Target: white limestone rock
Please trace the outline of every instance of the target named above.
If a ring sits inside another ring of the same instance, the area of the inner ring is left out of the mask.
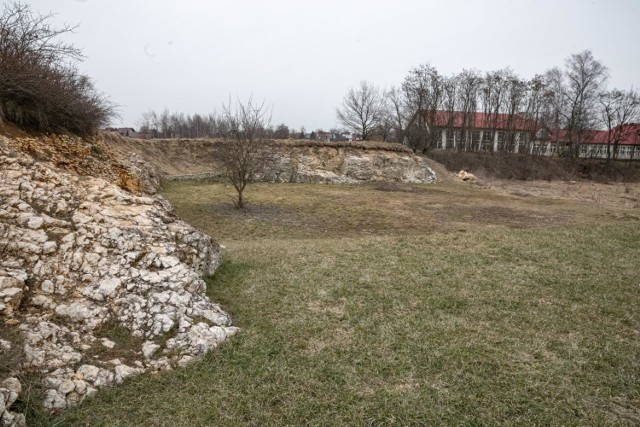
[[[213,273],[221,263],[220,248],[211,238],[174,217],[166,200],[159,196],[136,196],[100,178],[77,176],[8,149],[8,140],[0,135],[0,246],[4,251],[0,259],[0,321],[15,325],[22,336],[24,355],[20,369],[43,372],[47,389],[43,405],[54,412],[96,393],[98,388],[121,382],[132,375],[182,366],[235,333],[228,314],[206,297],[202,275]],[[117,349],[112,332],[142,339],[144,343],[107,369],[110,350]],[[165,340],[168,333],[174,334],[170,352],[160,351],[159,339]],[[5,403],[21,393],[1,383]],[[208,323],[193,324],[194,317],[204,317]],[[0,340],[0,348],[11,348],[9,341]]]
[[[126,378],[141,372],[141,369],[131,367],[123,364],[119,364],[121,365],[116,366],[115,371],[115,376],[114,376],[116,383],[120,383]]]
[[[46,390],[45,397],[43,403],[44,407],[51,410],[60,410],[66,408],[66,396],[58,391],[53,389]]]
[[[153,355],[160,347],[161,346],[151,341],[147,341],[143,344],[142,348],[142,352],[144,356],[146,359],[150,359]]]

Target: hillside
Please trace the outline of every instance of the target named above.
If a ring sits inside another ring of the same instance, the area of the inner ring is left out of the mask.
[[[287,140],[275,140],[273,144],[274,155],[270,159],[261,180],[271,182],[320,182],[353,183],[372,181],[386,181],[414,183],[427,183],[436,181],[436,175],[423,159],[415,155],[407,148],[398,144],[371,142],[331,142]],[[221,170],[212,160],[217,141],[204,139],[141,140],[120,137],[114,134],[104,134],[110,149],[124,157],[129,153],[134,153],[149,163],[162,175],[168,178],[194,175],[205,176],[218,176]]]

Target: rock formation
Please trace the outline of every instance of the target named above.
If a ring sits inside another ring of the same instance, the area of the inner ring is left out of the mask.
[[[302,146],[290,145],[281,145],[277,150],[279,155],[275,155],[268,164],[265,173],[260,179],[271,182],[303,182],[334,183],[389,182],[416,183],[429,183],[437,181],[435,173],[424,163],[423,159],[403,150],[364,149],[356,147],[323,145],[315,145]]]
[[[421,157],[414,155],[408,148],[398,144],[375,142],[335,142],[279,140],[273,142],[271,155],[261,180],[272,182],[310,182],[333,183],[355,183],[377,181],[415,183],[430,183],[436,181],[436,174]],[[220,170],[213,162],[216,141],[203,139],[157,140],[138,140],[111,136],[107,141],[109,146],[115,150],[124,153],[135,152],[144,160],[155,167],[159,173],[168,178],[214,177],[220,174]]]
[[[220,263],[219,246],[209,237],[176,218],[167,202],[160,196],[136,195],[100,177],[78,175],[10,148],[15,142],[0,137],[0,339],[0,365],[18,348],[20,354],[17,363],[0,371],[0,398],[0,425],[22,425],[24,418],[10,410],[22,390],[15,376],[30,371],[43,373],[46,390],[44,406],[56,412],[93,394],[101,387],[122,381],[130,375],[182,366],[237,333],[228,315],[206,297],[202,275],[211,274]],[[126,183],[116,169],[111,179],[124,187]]]

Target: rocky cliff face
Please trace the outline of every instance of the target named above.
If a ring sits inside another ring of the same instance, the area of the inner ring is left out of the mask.
[[[165,200],[158,196],[135,195],[100,177],[83,176],[54,167],[51,163],[36,161],[32,156],[10,149],[8,140],[0,138],[0,366],[0,425],[20,425],[24,418],[10,410],[22,391],[16,374],[32,371],[42,372],[46,389],[44,406],[55,411],[80,401],[106,385],[119,382],[133,374],[181,366],[218,345],[237,332],[228,315],[206,297],[202,275],[211,274],[220,263],[219,246],[209,237],[176,218]]]
[[[371,181],[380,181],[414,183],[428,183],[437,181],[435,172],[427,166],[423,159],[415,155],[407,148],[398,144],[375,142],[358,142],[282,141],[273,141],[272,151],[265,173],[261,178],[266,181],[281,182],[357,183]],[[204,139],[154,140],[140,140],[112,137],[108,141],[108,146],[121,153],[135,153],[154,167],[158,172],[166,177],[208,177],[220,175],[220,168],[212,162],[217,141]]]
[[[345,146],[318,145],[314,146],[276,145],[276,153],[268,164],[262,180],[276,182],[352,183],[378,181],[412,183],[429,183],[437,181],[435,172],[428,167],[421,158],[405,151],[399,151],[372,149],[367,149]]]

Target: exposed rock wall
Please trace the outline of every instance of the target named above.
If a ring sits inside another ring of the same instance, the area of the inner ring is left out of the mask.
[[[403,151],[371,150],[350,147],[281,145],[276,147],[276,154],[268,164],[264,175],[262,179],[266,181],[287,182],[357,183],[361,182],[378,181],[414,183],[429,183],[437,181],[435,172],[428,167],[420,157]]]
[[[371,181],[384,181],[414,183],[430,183],[436,180],[436,173],[428,167],[424,160],[402,145],[387,143],[351,142],[327,143],[316,141],[273,141],[273,151],[262,180],[274,182],[294,182],[355,183]],[[220,175],[220,168],[212,162],[217,141],[204,139],[140,140],[113,137],[106,142],[115,151],[122,153],[136,153],[143,159],[154,166],[159,173],[170,179],[174,177],[207,177]]]
[[[10,350],[18,348],[22,353],[20,363],[0,380],[0,425],[21,424],[21,417],[8,410],[18,397],[20,385],[14,378],[17,372],[36,371],[44,373],[46,390],[45,407],[55,411],[80,401],[106,385],[119,382],[133,374],[181,366],[209,350],[236,333],[228,315],[206,297],[202,275],[211,274],[220,263],[219,246],[209,237],[176,218],[170,211],[170,205],[162,197],[135,195],[101,178],[76,175],[10,149],[6,139],[0,139],[0,325],[4,331],[21,332],[0,337],[0,363]]]
[[[44,135],[36,138],[28,137],[3,138],[5,143],[20,152],[28,153],[31,157],[37,160],[45,160],[60,169],[83,176],[92,176],[102,178],[126,190],[137,194],[142,193],[153,194],[159,188],[160,178],[155,169],[148,164],[141,156],[132,151],[114,150],[105,138],[99,136],[88,139],[64,135]]]

